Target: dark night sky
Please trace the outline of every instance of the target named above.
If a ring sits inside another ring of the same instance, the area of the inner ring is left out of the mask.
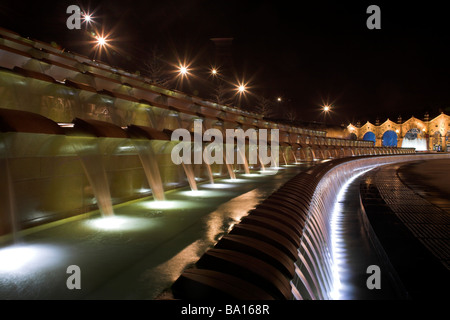
[[[141,62],[156,44],[169,62],[177,56],[191,60],[199,78],[207,79],[206,69],[214,60],[214,45],[209,39],[213,37],[234,37],[232,48],[234,67],[230,72],[251,81],[251,91],[275,99],[279,94],[286,100],[281,106],[294,105],[303,120],[321,120],[319,106],[324,102],[334,102],[333,121],[339,124],[357,120],[374,121],[377,116],[383,121],[388,117],[394,120],[401,114],[405,120],[413,115],[421,119],[427,110],[432,117],[443,111],[450,115],[449,92],[450,51],[449,41],[450,29],[445,9],[438,2],[428,1],[418,5],[414,2],[392,1],[310,1],[306,4],[302,1],[215,1],[209,0],[109,1],[43,1],[25,2],[0,0],[0,25],[28,37],[48,42],[54,41],[71,51],[89,55],[83,31],[67,30],[65,23],[68,16],[65,11],[69,4],[76,4],[85,9],[95,10],[96,21],[112,32],[120,52],[103,60],[131,71],[141,69]],[[375,4],[381,7],[381,30],[366,29],[367,6]],[[198,88],[201,96],[208,97],[200,84],[193,82],[182,89],[189,93]]]

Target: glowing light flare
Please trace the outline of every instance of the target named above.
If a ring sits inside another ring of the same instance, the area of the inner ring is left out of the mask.
[[[240,96],[244,95],[249,92],[247,91],[249,90],[248,83],[243,82],[239,81],[235,84],[234,85],[236,93],[237,94]]]
[[[120,231],[120,232],[134,230],[146,230],[149,228],[155,227],[156,224],[153,220],[139,217],[123,216],[112,216],[110,217],[101,217],[90,219],[86,221],[86,225],[90,228],[109,232]]]
[[[92,221],[91,220],[91,225],[99,229],[106,230],[117,230],[121,228],[124,225],[125,221],[123,218],[113,216],[111,217],[107,217],[96,219]]]
[[[88,23],[92,22],[92,16],[90,14],[86,13],[85,12],[83,19],[86,23]]]
[[[228,183],[244,183],[249,182],[245,179],[241,179],[238,178],[234,179],[222,179],[223,182]]]
[[[141,203],[141,207],[142,206],[147,209],[160,210],[186,209],[199,207],[199,203],[197,201],[193,201],[171,200],[165,200],[161,201],[155,200],[151,200],[153,201],[146,201]]]
[[[86,26],[88,26],[96,23],[94,14],[96,10],[93,11],[85,10],[82,13],[82,18],[84,24],[85,22]]]
[[[44,268],[48,268],[60,263],[65,259],[64,251],[59,248],[48,245],[36,244],[16,244],[4,248],[0,248],[0,277],[2,273],[7,274],[12,274],[25,273],[29,274],[43,269]]]
[[[149,208],[150,209],[172,209],[177,207],[175,203],[171,201],[160,201],[154,200],[156,201],[153,201],[145,203],[145,207]]]
[[[103,36],[98,35],[96,36],[97,44],[98,46],[103,47],[107,45],[107,39]]]
[[[220,189],[226,189],[232,188],[236,187],[231,184],[217,183],[213,183],[215,184],[202,184],[201,187],[203,188]]]
[[[181,191],[180,194],[183,195],[190,197],[211,197],[217,195],[218,195],[218,191],[206,190],[191,190],[187,191]]]
[[[255,173],[250,173],[248,174],[243,174],[240,176],[247,177],[262,177],[262,175]]]
[[[188,73],[188,67],[185,65],[180,65],[179,68],[179,74],[182,76],[186,76]]]
[[[36,255],[36,252],[30,248],[25,246],[13,246],[0,250],[0,272],[6,272],[15,271],[29,264],[33,260]]]
[[[89,43],[93,45],[92,50],[93,51],[95,52],[94,56],[94,60],[96,59],[100,59],[103,51],[108,55],[109,55],[109,51],[119,51],[117,47],[112,44],[112,42],[116,41],[118,39],[113,39],[111,36],[111,32],[109,33],[101,32],[95,31],[97,32],[91,32],[90,34],[92,38],[92,39]]]

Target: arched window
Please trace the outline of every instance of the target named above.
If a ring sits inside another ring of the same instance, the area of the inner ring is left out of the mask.
[[[368,141],[373,141],[375,143],[376,141],[376,137],[374,133],[369,131],[368,133],[367,131],[363,137],[363,140]]]
[[[388,130],[383,134],[382,141],[382,146],[392,147],[396,147],[397,145],[397,135],[394,131],[390,130]]]

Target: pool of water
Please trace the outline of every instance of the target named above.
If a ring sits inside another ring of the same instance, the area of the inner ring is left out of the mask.
[[[0,299],[155,299],[171,286],[185,268],[195,263],[206,250],[212,246],[254,207],[296,174],[309,168],[308,163],[295,166],[286,166],[278,170],[238,175],[236,180],[226,179],[216,179],[214,184],[198,184],[198,192],[186,188],[165,192],[166,201],[155,201],[150,197],[114,206],[114,217],[104,218],[96,212],[60,223],[41,227],[32,232],[22,233],[14,245],[0,245]],[[68,289],[67,282],[71,282],[74,275],[67,268],[72,265],[79,266],[78,278],[81,289]]]

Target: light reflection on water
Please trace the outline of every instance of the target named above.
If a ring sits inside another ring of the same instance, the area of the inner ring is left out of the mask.
[[[15,244],[0,249],[0,275],[3,273],[19,273],[39,270],[52,264],[52,261],[61,260],[65,255],[63,249],[55,245],[35,244]]]
[[[8,253],[11,265],[5,265],[1,270],[1,262],[6,260],[0,256],[0,298],[13,299],[22,297],[43,298],[67,298],[68,293],[65,285],[67,265],[80,264],[84,280],[83,285],[93,292],[100,287],[115,288],[115,298],[121,298],[136,288],[140,293],[139,298],[154,298],[174,281],[186,266],[195,262],[207,249],[215,244],[235,224],[278,186],[284,180],[275,180],[262,174],[257,174],[257,178],[253,176],[236,179],[219,179],[213,184],[199,184],[198,192],[174,190],[168,194],[165,201],[156,201],[151,198],[135,201],[114,207],[115,216],[111,217],[92,216],[63,224],[28,235],[34,241],[48,242],[49,245],[34,245],[26,249]],[[107,290],[98,289],[99,295],[95,298],[102,298],[108,295]],[[85,293],[81,292],[78,296],[86,298]],[[22,290],[27,290],[27,295],[20,294]],[[64,294],[58,295],[62,287]],[[148,283],[142,279],[151,279]]]

